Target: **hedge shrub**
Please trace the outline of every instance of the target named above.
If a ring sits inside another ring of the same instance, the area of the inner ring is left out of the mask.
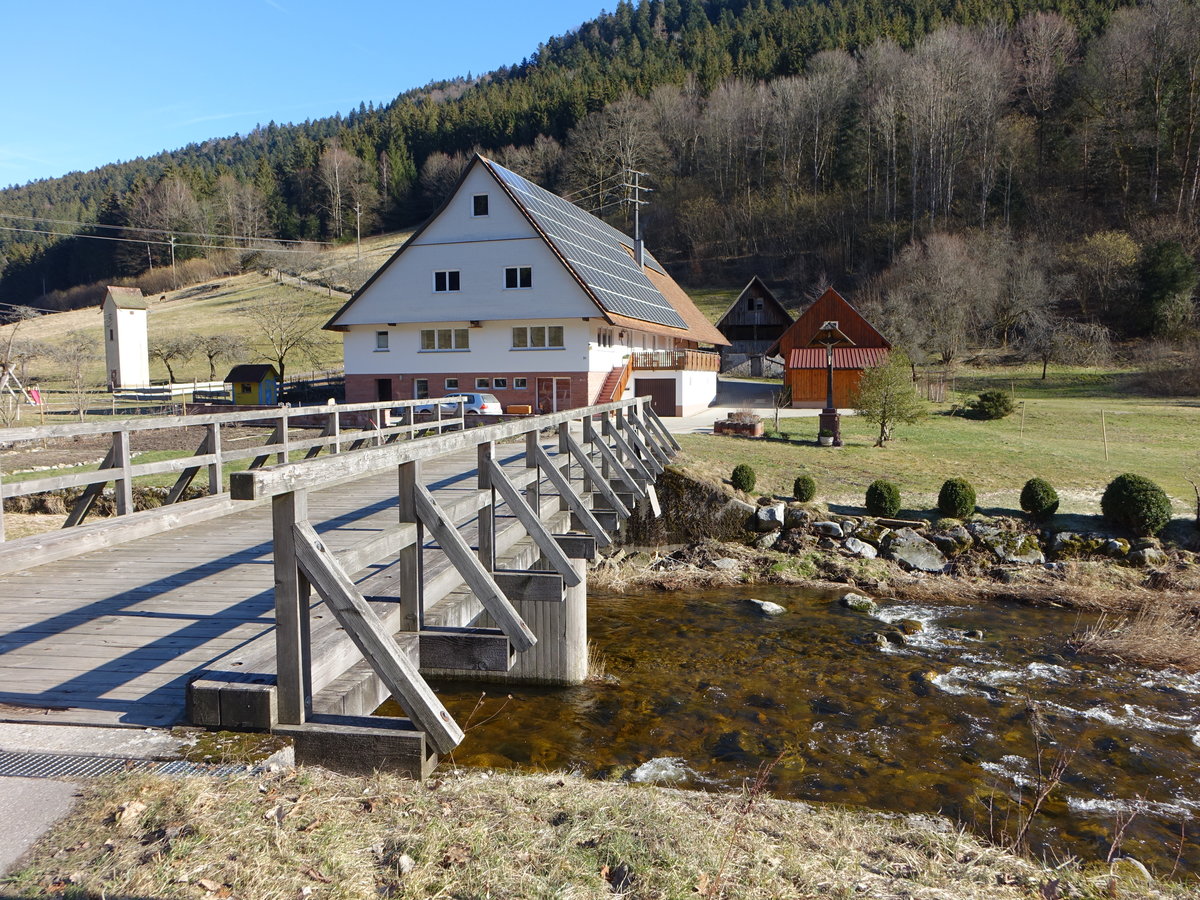
[[[900,492],[897,486],[891,482],[883,479],[879,479],[873,482],[867,489],[865,498],[867,511],[872,515],[883,517],[893,517],[899,512],[901,504]]]
[[[952,478],[943,483],[938,495],[938,509],[944,516],[953,518],[962,519],[967,517],[975,511],[976,501],[976,493],[970,482],[962,478]]]
[[[1056,491],[1050,483],[1040,477],[1033,477],[1025,483],[1020,496],[1020,507],[1035,521],[1041,522],[1047,520],[1053,516],[1059,507],[1059,498]]]
[[[1013,401],[1009,393],[1000,390],[982,392],[977,399],[969,402],[968,407],[972,410],[974,417],[987,420],[1000,419],[1010,414],[1014,407]]]
[[[739,464],[733,470],[731,476],[731,482],[734,488],[744,492],[748,492],[752,491],[756,483],[756,474],[753,468],[746,464]]]
[[[809,475],[803,474],[794,479],[793,491],[793,495],[796,500],[807,503],[811,501],[815,495],[815,480]]]
[[[1151,480],[1135,474],[1126,473],[1119,476],[1109,483],[1101,499],[1101,507],[1104,517],[1111,522],[1124,527],[1138,535],[1155,535],[1170,522],[1172,515],[1171,503],[1164,491]]]

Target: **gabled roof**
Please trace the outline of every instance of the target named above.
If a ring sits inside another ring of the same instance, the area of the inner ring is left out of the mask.
[[[709,322],[651,254],[644,252],[642,267],[635,261],[635,242],[605,222],[487,158],[477,155],[445,202],[350,299],[326,325],[327,329],[340,330],[339,319],[373,283],[422,233],[444,211],[476,165],[484,167],[609,323],[705,343],[725,344],[729,343]]]
[[[818,299],[811,304],[767,351],[767,355],[790,355],[791,350],[810,346],[811,341],[826,320],[838,321],[840,329],[859,347],[891,348],[891,343],[876,329],[834,288],[829,287]]]
[[[761,296],[777,310],[778,314],[782,316],[785,321],[789,322],[793,321],[793,314],[783,306],[763,281],[755,274],[739,295],[726,309],[717,322],[717,328],[721,329],[725,324],[725,320],[738,309],[740,304],[746,299],[748,295]]]
[[[242,364],[234,366],[223,380],[223,383],[233,383],[240,382],[261,383],[269,378],[278,379],[278,373],[274,366],[269,364]]]
[[[107,286],[107,297],[111,297],[116,308],[144,310],[148,308],[149,299],[144,297],[141,290],[135,287]]]
[[[852,347],[838,348],[834,347],[833,352],[833,368],[838,370],[847,369],[864,369],[876,365],[886,357],[889,351],[879,347],[868,348]],[[786,360],[786,369],[815,369],[826,370],[828,363],[825,349],[820,347],[792,348]]]

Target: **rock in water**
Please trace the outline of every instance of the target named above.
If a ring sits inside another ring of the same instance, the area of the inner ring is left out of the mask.
[[[844,536],[843,528],[839,523],[831,521],[822,521],[813,523],[812,530],[818,534],[828,537],[835,538],[840,538]]]
[[[896,561],[906,568],[932,573],[944,571],[947,561],[943,553],[931,542],[910,528],[905,527],[891,533],[885,538],[883,547],[885,556]]]
[[[873,546],[855,537],[849,537],[844,541],[843,546],[847,551],[860,558],[867,559],[873,559],[877,557],[878,553],[877,549]]]
[[[680,783],[688,780],[693,774],[683,758],[673,757],[664,757],[652,759],[640,765],[627,776],[629,781],[641,783]]]
[[[786,609],[780,605],[772,602],[750,598],[747,602],[758,608],[761,613],[768,616],[776,616],[785,613]]]
[[[848,592],[841,597],[839,602],[843,606],[850,609],[870,615],[875,613],[878,609],[877,604],[870,598],[854,592]]]

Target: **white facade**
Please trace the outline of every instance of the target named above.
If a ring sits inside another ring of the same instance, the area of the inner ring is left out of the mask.
[[[107,379],[112,389],[150,386],[148,347],[148,310],[144,308],[121,308],[109,291],[102,306]]]
[[[609,317],[579,273],[541,229],[545,224],[530,212],[512,197],[490,168],[495,164],[477,159],[445,206],[377,272],[327,326],[343,331],[347,401],[436,396],[455,390],[490,390],[507,406],[546,407],[548,390],[573,406],[589,405],[616,383],[609,375],[639,352],[696,345],[689,331],[681,338],[661,334],[630,326],[631,318]],[[585,226],[568,240],[615,242],[606,225],[590,234]],[[715,375],[692,372],[712,388],[703,405],[715,397]],[[699,392],[703,386],[676,377],[682,391]],[[679,409],[682,398],[677,395],[672,409]],[[619,278],[610,272],[599,277]]]

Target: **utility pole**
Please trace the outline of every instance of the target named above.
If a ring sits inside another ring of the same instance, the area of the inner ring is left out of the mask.
[[[644,176],[648,177],[648,173],[638,171],[631,168],[626,168],[624,173],[626,177],[625,188],[632,192],[632,196],[626,198],[624,202],[631,203],[634,209],[634,226],[635,258],[639,267],[644,265],[644,246],[640,223],[640,207],[649,202],[640,198],[643,191],[649,192],[653,190],[640,185],[640,178]]]
[[[175,265],[175,252],[176,238],[173,234],[169,239],[170,247],[170,251],[172,274],[172,283],[174,288],[178,289],[178,284]]]
[[[356,239],[357,259],[361,260],[361,205],[357,202],[353,208],[356,214]]]

